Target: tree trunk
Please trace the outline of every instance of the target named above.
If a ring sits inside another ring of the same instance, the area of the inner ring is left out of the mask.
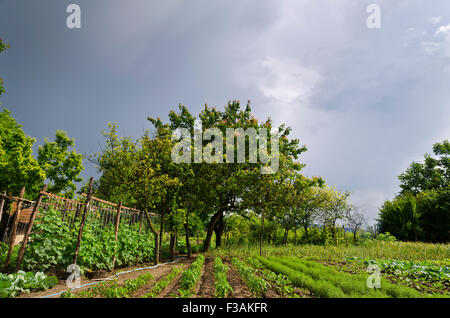
[[[185,226],[186,242],[186,246],[188,258],[191,258],[192,254],[192,252],[190,243],[189,222],[189,212],[186,212],[186,221]]]
[[[216,235],[216,247],[221,247],[222,245],[222,236],[224,228],[224,218],[223,214],[221,214],[215,225],[214,230],[214,231]]]
[[[175,257],[175,247],[176,237],[176,233],[171,233],[170,238],[170,249],[169,247],[170,253],[170,261],[174,261]]]
[[[154,234],[155,238],[155,243],[154,258],[154,262],[156,266],[159,262],[160,249],[159,238],[159,234],[154,227],[152,223],[149,215],[148,212],[145,212],[146,218],[151,231]]]
[[[286,226],[283,238],[283,244],[287,244],[287,239],[289,230]]]
[[[305,235],[306,240],[308,243],[308,225],[306,224],[304,225]]]
[[[262,217],[261,227],[260,234],[260,256],[262,256],[262,249],[263,233],[264,228],[265,214],[263,210]],[[269,236],[269,241],[270,239],[270,234]]]
[[[209,250],[213,232],[214,231],[214,227],[216,223],[220,216],[223,212],[224,211],[220,210],[219,211],[215,213],[208,224],[207,230],[207,234],[203,245],[203,252],[207,252]]]
[[[164,222],[164,218],[165,212],[164,214],[164,210],[165,209],[161,210],[160,224],[159,239],[159,251],[160,253],[159,258],[162,259],[162,245],[163,235],[164,227],[163,229]]]

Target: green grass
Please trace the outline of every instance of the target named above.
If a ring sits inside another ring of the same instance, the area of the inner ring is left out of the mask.
[[[279,246],[267,245],[263,246],[263,255],[272,256],[301,256],[302,258],[320,261],[330,261],[343,262],[349,257],[353,257],[377,259],[391,259],[417,261],[428,261],[444,265],[450,263],[450,244],[437,244],[413,242],[396,242],[374,241],[365,246],[356,246],[352,245],[344,246],[301,245],[295,246],[291,245],[283,246]],[[257,243],[245,246],[239,245],[227,246],[211,251],[212,255],[234,257],[255,256],[259,255],[259,247]]]

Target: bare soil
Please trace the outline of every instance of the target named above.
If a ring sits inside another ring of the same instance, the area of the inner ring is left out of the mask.
[[[214,276],[214,272],[213,265],[214,267],[214,262],[213,258],[209,257],[207,257],[204,264],[203,269],[203,273],[200,278],[201,280],[200,284],[198,284],[200,287],[196,296],[194,297],[199,298],[214,298],[215,296]]]

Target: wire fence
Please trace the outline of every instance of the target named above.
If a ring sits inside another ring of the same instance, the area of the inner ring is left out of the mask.
[[[18,271],[25,261],[25,267],[29,268],[34,266],[38,269],[48,269],[57,266],[62,267],[71,263],[76,265],[81,248],[82,260],[90,268],[97,266],[96,264],[89,264],[98,261],[100,269],[113,269],[116,265],[121,266],[131,265],[135,258],[135,263],[149,261],[152,257],[151,233],[147,222],[145,212],[152,218],[157,215],[100,199],[92,196],[92,186],[88,194],[82,194],[76,199],[70,199],[47,192],[45,186],[34,201],[24,199],[24,187],[18,197],[8,195],[4,192],[0,197],[0,271]],[[43,246],[57,255],[46,262],[52,264],[33,264],[29,259],[31,254],[38,254],[42,252],[39,248],[47,242],[43,242],[44,232],[51,237],[47,241],[52,240],[61,246]],[[89,254],[89,249],[93,244],[97,250],[91,252],[90,260],[82,255]],[[134,241],[139,242],[134,245],[129,242]]]

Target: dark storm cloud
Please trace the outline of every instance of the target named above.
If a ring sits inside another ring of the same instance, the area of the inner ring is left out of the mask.
[[[262,119],[270,115],[277,122],[286,122],[293,127],[293,134],[311,149],[303,156],[307,175],[321,175],[338,188],[354,191],[353,199],[372,218],[376,216],[378,205],[398,190],[396,176],[404,170],[412,160],[419,160],[435,141],[448,138],[450,55],[450,3],[446,1],[352,1],[348,0],[290,1],[110,1],[48,1],[0,0],[0,34],[12,47],[0,57],[0,74],[5,80],[7,93],[2,96],[2,104],[10,109],[29,135],[35,136],[40,142],[60,127],[76,138],[78,151],[89,153],[98,151],[103,141],[100,131],[106,128],[108,122],[118,122],[122,133],[136,136],[149,127],[147,115],[164,117],[181,102],[197,113],[204,103],[221,106],[231,99],[252,100],[254,112]],[[80,4],[82,11],[82,29],[67,30],[65,7],[72,2]],[[382,10],[382,28],[370,31],[365,25],[368,3],[379,3]],[[92,166],[84,176],[95,173]]]

